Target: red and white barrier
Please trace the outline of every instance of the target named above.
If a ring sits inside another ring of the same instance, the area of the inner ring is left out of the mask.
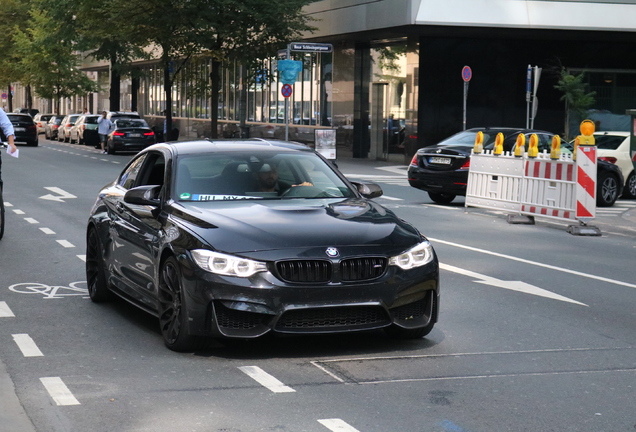
[[[596,199],[596,148],[592,146],[580,146],[578,151],[586,155],[573,160],[570,154],[560,154],[559,160],[552,160],[549,153],[540,153],[534,158],[529,158],[526,152],[522,157],[516,157],[511,154],[493,155],[492,152],[472,154],[466,197],[466,207],[477,207],[509,211],[528,216],[537,216],[566,221],[578,220],[585,223],[595,215]]]
[[[578,146],[577,153],[577,193],[576,218],[585,222],[586,220],[595,218],[596,202],[597,159],[597,146]]]

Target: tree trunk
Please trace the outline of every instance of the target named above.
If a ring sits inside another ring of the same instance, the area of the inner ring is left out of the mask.
[[[218,138],[218,108],[219,100],[220,76],[221,62],[213,59],[211,65],[210,80],[211,78],[211,91],[210,114],[211,133],[210,138],[214,139]]]
[[[110,79],[109,102],[109,109],[112,111],[120,111],[120,97],[121,99],[120,85],[121,77],[117,69],[117,62],[116,53],[112,50],[110,58]]]
[[[170,62],[168,57],[164,54],[163,58],[164,78],[164,85],[165,99],[166,103],[164,112],[166,117],[165,119],[164,134],[164,140],[168,141],[172,139],[172,91],[171,93],[172,85],[172,81],[170,75]]]

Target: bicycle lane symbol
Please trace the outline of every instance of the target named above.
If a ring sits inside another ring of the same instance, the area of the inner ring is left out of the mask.
[[[88,298],[88,289],[83,286],[86,286],[86,281],[77,281],[69,284],[69,286],[51,286],[40,283],[20,283],[9,286],[9,290],[17,293],[26,294],[42,294],[44,299],[61,299],[66,297],[81,296],[84,298]]]

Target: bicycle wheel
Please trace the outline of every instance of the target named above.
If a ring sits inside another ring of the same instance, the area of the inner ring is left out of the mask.
[[[5,219],[5,210],[3,198],[2,193],[2,186],[0,183],[0,239],[2,239],[4,233]]]

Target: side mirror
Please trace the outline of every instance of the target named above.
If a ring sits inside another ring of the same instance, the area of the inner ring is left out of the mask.
[[[357,189],[360,194],[364,197],[370,199],[376,198],[382,196],[383,192],[381,188],[378,184],[370,182],[351,182]]]
[[[131,204],[159,207],[160,203],[159,194],[162,186],[158,185],[146,185],[133,188],[127,191],[124,196],[124,202]]]

